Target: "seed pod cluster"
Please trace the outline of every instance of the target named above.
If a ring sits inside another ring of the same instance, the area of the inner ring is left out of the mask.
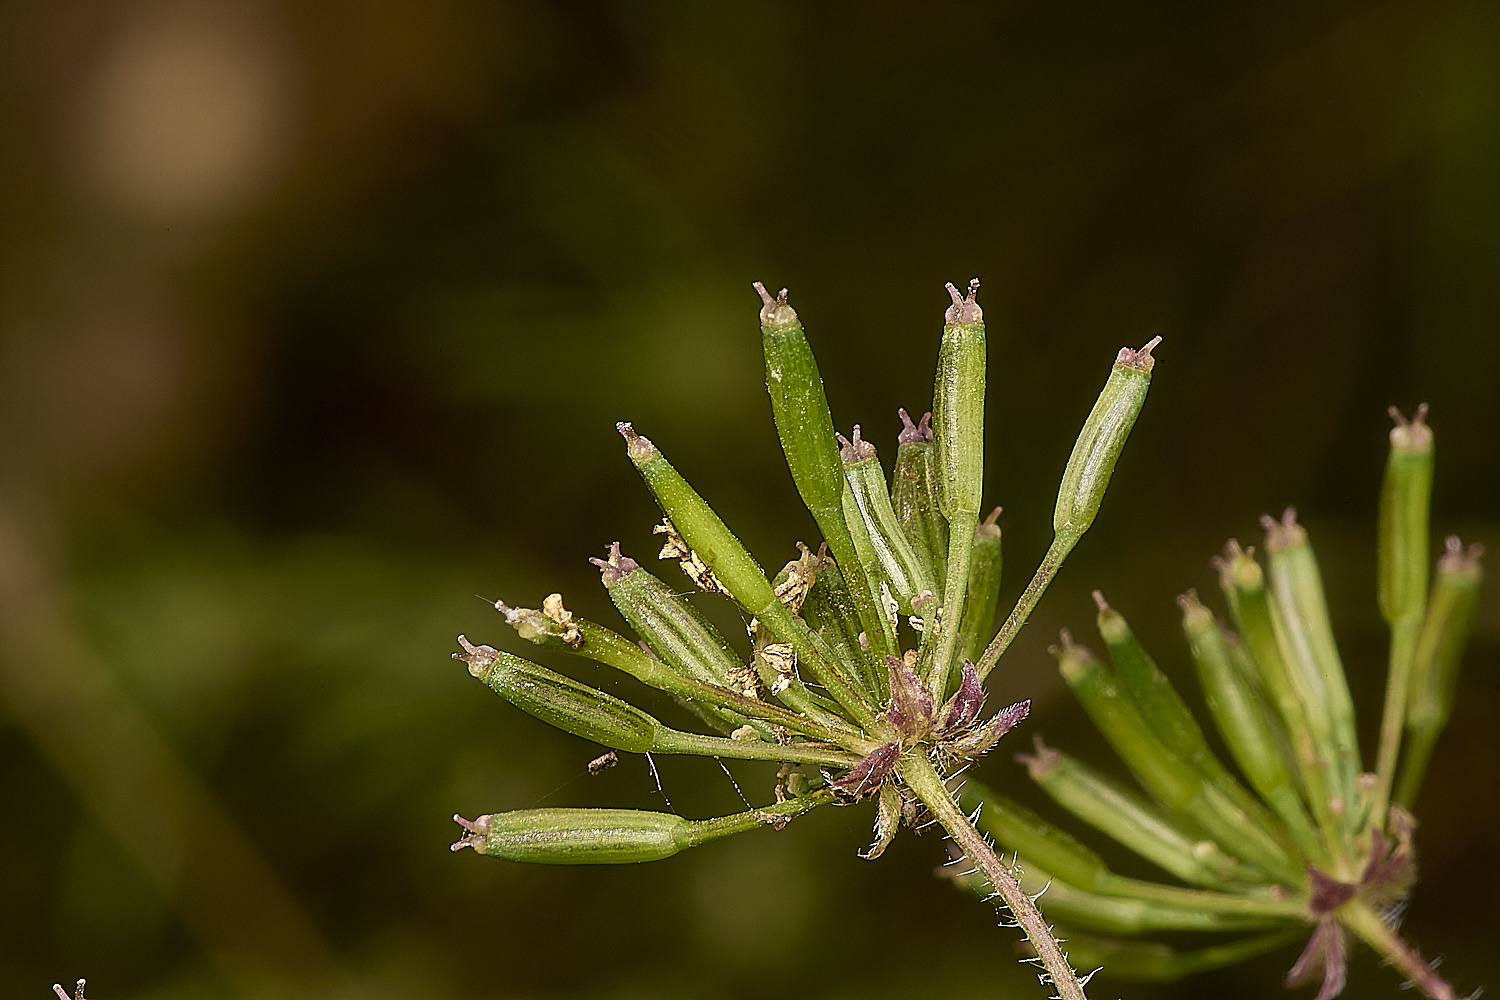
[[[1288,976],[1293,985],[1322,978],[1322,998],[1342,990],[1348,933],[1371,945],[1431,998],[1458,996],[1382,919],[1409,892],[1415,874],[1411,813],[1433,745],[1451,710],[1458,666],[1477,601],[1480,551],[1449,538],[1429,588],[1426,545],[1433,440],[1422,409],[1412,421],[1398,418],[1382,495],[1378,553],[1380,605],[1392,632],[1388,689],[1376,772],[1363,773],[1354,710],[1308,531],[1290,509],[1279,519],[1266,518],[1265,560],[1232,540],[1215,561],[1230,617],[1224,623],[1191,591],[1180,598],[1183,630],[1210,718],[1248,787],[1221,762],[1196,716],[1120,614],[1096,592],[1097,627],[1110,656],[1107,665],[1064,632],[1056,652],[1062,676],[1094,724],[1153,801],[1149,802],[1038,738],[1037,751],[1021,757],[1035,783],[1061,808],[1189,886],[1115,876],[1091,849],[997,792],[970,781],[964,804],[982,808],[981,824],[1027,873],[1023,886],[1050,879],[1048,912],[1086,933],[1066,933],[1081,953],[1146,978],[1166,978],[1244,960],[1312,931],[1303,955]],[[1194,949],[1089,934],[1138,936],[1167,930],[1255,931],[1239,939]],[[1071,468],[1064,485],[1076,498],[1058,508],[1058,525],[1087,524],[1086,475]],[[1107,414],[1094,438],[1109,437]],[[1387,799],[1400,760],[1393,805]]]
[[[624,554],[617,542],[596,563],[610,599],[640,642],[575,614],[553,593],[536,609],[495,605],[521,638],[550,653],[568,654],[620,671],[670,696],[717,734],[682,731],[605,691],[513,654],[459,639],[470,671],[513,705],[558,728],[624,753],[707,755],[783,762],[775,806],[709,821],[631,810],[532,809],[460,821],[467,832],[457,845],[500,858],[545,863],[618,863],[661,859],[708,839],[772,825],[828,802],[876,801],[875,842],[862,856],[877,858],[900,827],[929,812],[970,852],[1026,929],[1060,997],[1083,1000],[1083,988],[1034,906],[950,796],[947,775],[990,751],[1031,709],[1025,700],[986,715],[977,657],[986,654],[986,673],[999,656],[992,643],[1003,567],[998,509],[981,523],[987,347],[977,279],[962,292],[952,284],[939,335],[931,412],[916,422],[902,409],[891,478],[859,425],[841,439],[802,322],[784,291],[774,296],[758,283],[760,332],[772,415],[794,484],[823,536],[772,577],[658,446],[627,422],[617,424],[629,458],[664,513],[662,558],[676,561],[705,601],[728,598],[747,619],[748,652],[719,632],[693,599]],[[1079,445],[1097,452],[1078,491],[1093,514],[1123,440],[1117,425],[1092,418]],[[1006,622],[1018,628],[1062,560],[1055,552]],[[1145,392],[1132,388],[1129,408],[1131,421]],[[1131,355],[1149,373],[1149,349]]]

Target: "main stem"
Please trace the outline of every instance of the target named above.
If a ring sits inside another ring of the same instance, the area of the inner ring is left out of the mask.
[[[1341,908],[1337,913],[1338,919],[1390,963],[1425,996],[1434,1000],[1460,1000],[1459,995],[1412,946],[1404,940],[1364,901],[1354,901]]]
[[[944,827],[950,836],[985,876],[1004,901],[1036,951],[1043,966],[1050,975],[1060,1000],[1087,1000],[1083,986],[1035,904],[954,800],[943,781],[926,757],[919,753],[903,756],[897,766],[898,773]]]

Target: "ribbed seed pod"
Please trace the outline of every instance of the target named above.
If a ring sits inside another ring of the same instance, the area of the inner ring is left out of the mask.
[[[1189,644],[1207,705],[1235,760],[1252,785],[1281,818],[1300,850],[1311,859],[1323,858],[1322,846],[1307,814],[1267,713],[1236,664],[1225,636],[1213,614],[1191,592],[1178,599],[1183,609],[1183,628]]]
[[[1261,876],[1260,870],[1242,864],[1223,852],[1215,843],[1191,836],[1172,820],[1111,779],[1061,751],[1045,745],[1038,738],[1036,753],[1020,757],[1033,780],[1063,808],[1169,873],[1194,885],[1215,885],[1234,880],[1254,881]]]
[[[1452,712],[1458,669],[1477,605],[1482,573],[1479,560],[1483,550],[1477,544],[1465,551],[1456,536],[1447,538],[1445,554],[1439,559],[1436,579],[1413,662],[1411,693],[1406,718],[1409,740],[1396,800],[1408,809],[1416,799],[1434,744]]]
[[[777,430],[793,481],[827,542],[836,562],[847,569],[857,565],[857,552],[842,509],[845,480],[831,416],[821,376],[798,315],[788,304],[785,288],[774,299],[758,281],[753,286],[763,301],[760,317],[768,389]],[[881,659],[894,648],[885,644],[878,591],[866,586],[863,580],[848,579],[861,623]]]
[[[642,753],[654,749],[657,732],[665,727],[651,716],[613,696],[516,656],[483,645],[473,646],[461,635],[458,640],[464,651],[453,656],[467,664],[470,673],[516,707],[559,729],[614,749]]]
[[[1433,434],[1424,421],[1427,408],[1423,403],[1408,422],[1394,406],[1389,411],[1395,424],[1390,433],[1390,449],[1382,484],[1379,511],[1377,578],[1380,609],[1391,630],[1388,677],[1376,769],[1377,783],[1372,805],[1376,816],[1383,815],[1395,769],[1407,704],[1411,669],[1426,608],[1428,581],[1428,550],[1430,507],[1434,465]]]
[[[1278,843],[1247,817],[1243,810],[1230,801],[1221,789],[1190,764],[1169,750],[1160,740],[1134,702],[1105,667],[1084,648],[1072,643],[1065,633],[1062,648],[1055,648],[1062,674],[1087,714],[1144,786],[1166,807],[1178,812],[1203,829],[1227,851],[1291,884],[1299,884],[1305,877]]]
[[[612,601],[632,628],[659,658],[689,677],[720,685],[743,664],[722,634],[690,604],[676,595],[666,584],[620,552],[618,543],[613,543],[608,559],[590,559],[601,570],[602,580]]]
[[[1305,928],[1298,926],[1247,938],[1190,950],[1179,950],[1160,943],[1115,940],[1093,937],[1068,931],[1069,957],[1081,968],[1107,967],[1112,975],[1121,979],[1154,982],[1171,982],[1202,972],[1237,964],[1273,951],[1305,935]]]
[[[997,522],[1002,509],[998,507],[976,527],[971,557],[970,571],[959,635],[959,655],[966,660],[977,663],[993,633],[999,599],[1003,565],[1002,534]]]
[[[966,807],[971,810],[982,805],[978,828],[994,837],[1001,846],[1024,857],[1028,866],[1034,863],[1052,872],[1058,877],[1080,888],[1093,891],[1107,878],[1108,870],[1099,855],[1067,833],[1020,804],[969,778],[965,783],[963,795]]]
[[[464,651],[453,656],[467,664],[470,672],[510,703],[554,727],[611,748],[635,753],[662,752],[819,764],[834,767],[850,767],[859,760],[856,755],[797,744],[770,744],[755,740],[739,740],[688,733],[667,727],[650,715],[613,696],[521,658],[484,645],[474,646],[462,636],[458,639]]]
[[[1150,353],[1161,340],[1158,336],[1138,350],[1123,348],[1119,353],[1106,384],[1077,439],[1064,474],[1054,511],[1054,532],[1059,536],[1076,540],[1090,527],[1097,513],[1119,457],[1145,401],[1155,360]]]
[[[1340,815],[1334,806],[1340,785],[1336,770],[1334,741],[1323,712],[1310,710],[1303,699],[1316,696],[1310,679],[1295,680],[1285,661],[1275,621],[1276,613],[1265,585],[1263,571],[1254,558],[1232,541],[1226,548],[1224,579],[1232,585],[1235,598],[1231,601],[1250,659],[1287,733],[1313,816],[1328,843],[1342,842]]]
[[[1354,821],[1356,777],[1362,770],[1352,700],[1333,635],[1318,565],[1304,529],[1297,523],[1295,511],[1288,508],[1280,522],[1264,517],[1271,598],[1277,613],[1273,619],[1281,652],[1294,682],[1300,682],[1309,721],[1314,727],[1316,740],[1319,727],[1330,737],[1338,801],[1333,811],[1344,815],[1346,822]]]
[[[932,666],[931,688],[934,698],[943,700],[959,672],[957,623],[961,617],[968,581],[971,552],[981,507],[984,466],[984,417],[987,353],[983,313],[976,301],[978,278],[972,280],[965,297],[952,284],[946,285],[953,303],[946,312],[934,389],[933,427],[939,508],[949,525],[949,548],[941,604],[948,625],[942,630],[939,648]]]
[[[1016,853],[1022,868],[1039,866],[1076,888],[1106,896],[1143,900],[1182,910],[1300,920],[1307,914],[1306,900],[1272,895],[1269,891],[1213,892],[1178,887],[1121,876],[1109,870],[1093,851],[1025,807],[971,779],[965,783],[963,796],[966,806],[979,809],[978,827],[995,838],[1002,847]]]
[[[516,608],[497,602],[496,607],[521,636],[545,648],[571,653],[622,671],[651,687],[668,693],[692,706],[712,706],[786,728],[819,740],[833,742],[854,735],[854,730],[844,725],[832,728],[781,707],[746,695],[739,691],[702,682],[686,676],[640,648],[636,643],[602,625],[568,615],[573,631],[571,638],[565,639],[562,627],[543,612],[532,609]]]
[[[1106,603],[1101,592],[1095,591],[1093,596],[1099,609],[1097,619],[1098,629],[1105,640],[1117,679],[1128,693],[1153,733],[1170,752],[1188,763],[1217,786],[1224,796],[1267,836],[1276,840],[1281,833],[1281,827],[1259,802],[1227,770],[1210,747],[1200,725],[1172,684],[1136,638],[1124,617]]]
[[[883,704],[886,699],[884,662],[876,663],[868,648],[860,644],[859,637],[863,631],[850,591],[839,568],[832,560],[828,560],[818,572],[817,577],[802,603],[800,613],[807,625],[832,648],[842,662],[860,665],[861,688],[869,693],[873,703]]]
[[[1110,933],[1128,935],[1177,930],[1213,932],[1264,928],[1281,923],[1285,918],[1276,916],[1216,913],[1189,907],[1176,907],[1158,902],[1090,893],[1054,876],[1041,865],[1023,865],[1022,888],[1029,893],[1045,893],[1047,917]]]
[[[832,795],[824,791],[768,807],[710,820],[691,821],[670,813],[622,809],[556,808],[522,810],[481,816],[474,821],[453,817],[467,832],[451,849],[472,848],[476,853],[518,862],[545,864],[603,864],[638,863],[665,859],[681,851],[717,839],[771,825],[775,826],[832,800]]]
[[[867,577],[886,583],[901,613],[912,614],[911,601],[923,593],[933,594],[936,585],[903,532],[893,509],[884,474],[873,445],[861,438],[859,425],[854,425],[851,439],[838,438],[842,446],[840,453],[848,486],[844,493],[844,514]]]
[[[931,426],[931,413],[926,414],[914,425],[905,409],[897,411],[904,426],[899,435],[896,462],[892,477],[891,495],[895,515],[918,557],[926,562],[930,577],[935,581],[945,581],[949,536],[947,522],[940,511],[937,487],[936,457]]]
[[[1120,455],[1146,399],[1155,362],[1151,352],[1162,339],[1157,336],[1138,350],[1127,347],[1119,351],[1106,383],[1077,438],[1061,482],[1054,510],[1054,539],[1019,600],[977,664],[981,680],[988,676],[1073,548],[1093,522]]]
[[[708,567],[727,593],[770,630],[778,640],[792,644],[801,665],[807,668],[817,682],[825,687],[856,723],[868,729],[874,726],[874,714],[858,695],[824,643],[818,642],[806,625],[795,618],[775,594],[761,567],[717,515],[647,438],[638,434],[628,422],[616,426],[626,440],[629,457],[686,544]]]
[[[602,580],[615,606],[652,652],[676,672],[698,681],[722,687],[730,686],[729,678],[742,668],[741,662],[721,633],[689,603],[675,594],[663,581],[641,568],[635,560],[621,554],[618,542],[612,544],[608,559],[590,559],[601,571]],[[733,732],[746,723],[745,716],[693,701],[685,705],[723,732]],[[763,738],[774,738],[768,726],[756,725]]]
[[[1425,608],[1428,580],[1428,537],[1434,462],[1434,437],[1424,420],[1428,408],[1423,403],[1409,422],[1393,406],[1389,412],[1396,423],[1390,433],[1390,450],[1382,484],[1380,503],[1377,582],[1380,608],[1387,623],[1393,626],[1402,621],[1421,621]]]

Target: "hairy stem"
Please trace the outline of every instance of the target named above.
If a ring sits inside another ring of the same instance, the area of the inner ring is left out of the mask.
[[[1413,947],[1404,940],[1365,902],[1357,900],[1343,906],[1337,913],[1338,920],[1379,954],[1403,975],[1421,993],[1432,1000],[1460,1000],[1459,995]]]
[[[1083,986],[1035,904],[995,853],[993,847],[974,826],[952,797],[941,778],[926,757],[918,754],[903,757],[897,767],[898,773],[944,827],[950,836],[988,880],[1006,904],[1033,947],[1056,988],[1059,1000],[1087,1000]]]

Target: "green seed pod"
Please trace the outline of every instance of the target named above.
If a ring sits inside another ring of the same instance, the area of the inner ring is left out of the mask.
[[[742,670],[742,663],[722,635],[696,609],[628,556],[622,555],[618,542],[612,544],[607,559],[590,558],[600,570],[603,582],[615,606],[656,657],[674,671],[693,680],[719,687],[731,687],[731,678]],[[745,716],[697,700],[678,698],[683,704],[711,726],[725,733],[738,731],[747,721]],[[762,738],[774,740],[774,734],[768,725],[758,722],[752,724]]]
[[[1227,770],[1210,747],[1201,727],[1171,683],[1135,637],[1126,620],[1105,601],[1101,592],[1095,591],[1093,596],[1099,609],[1097,620],[1099,630],[1107,645],[1116,676],[1159,741],[1174,755],[1187,762],[1216,785],[1226,798],[1265,834],[1274,840],[1281,832],[1279,824]]]
[[[1342,843],[1341,821],[1333,803],[1339,798],[1333,739],[1325,713],[1317,709],[1316,677],[1294,677],[1282,655],[1275,610],[1265,586],[1263,570],[1251,555],[1232,542],[1226,546],[1224,578],[1232,585],[1235,597],[1232,602],[1249,657],[1282,722],[1315,819],[1327,842]]]
[[[474,646],[461,635],[458,640],[464,651],[452,655],[467,664],[470,673],[518,708],[557,728],[614,749],[642,753],[654,749],[658,731],[665,728],[657,720],[622,700],[516,656],[484,645]]]
[[[1428,579],[1428,534],[1434,458],[1433,435],[1424,420],[1428,408],[1423,403],[1409,423],[1393,406],[1389,411],[1396,425],[1390,432],[1390,451],[1382,485],[1380,504],[1378,564],[1378,594],[1381,611],[1389,625],[1411,620],[1420,623],[1425,610]]]
[[[965,297],[950,283],[946,286],[953,303],[946,313],[935,382],[933,420],[939,505],[950,524],[967,515],[977,518],[981,504],[984,462],[984,407],[986,376],[986,341],[982,311],[975,300],[979,284],[977,278],[971,281]]]
[[[1036,753],[1018,756],[1035,782],[1064,809],[1181,880],[1198,885],[1217,885],[1229,880],[1255,881],[1261,873],[1226,855],[1215,843],[1190,836],[1173,821],[1111,779],[1087,767],[1080,761],[1036,739]]]
[[[1261,519],[1266,529],[1271,600],[1277,612],[1273,619],[1281,655],[1299,692],[1320,753],[1331,755],[1330,775],[1337,782],[1332,787],[1338,798],[1333,811],[1353,820],[1356,777],[1362,769],[1351,696],[1333,635],[1318,565],[1304,529],[1297,523],[1295,510],[1288,508],[1280,522],[1268,517]]]
[[[727,836],[768,826],[779,828],[792,818],[832,801],[832,794],[824,791],[761,809],[710,820],[691,821],[670,813],[620,809],[564,808],[532,809],[480,816],[473,822],[455,814],[454,819],[467,832],[451,847],[455,851],[470,847],[480,854],[518,862],[548,864],[608,864],[648,862],[665,859],[685,849]]]
[[[969,778],[962,793],[965,807],[971,810],[980,807],[978,826],[981,831],[992,836],[1002,848],[1018,853],[1028,867],[1033,863],[1042,866],[1073,885],[1092,891],[1097,890],[1109,873],[1102,859],[1093,851],[1066,832],[1054,826],[1024,806]]]
[[[688,843],[689,822],[675,814],[621,809],[550,808],[525,810],[481,816],[473,822],[454,816],[469,832],[452,847],[472,847],[477,853],[513,861],[544,864],[611,864],[647,862],[665,859],[692,845]]]
[[[1070,552],[1093,522],[1117,462],[1145,400],[1155,362],[1151,352],[1162,339],[1158,336],[1139,349],[1121,348],[1106,384],[1076,441],[1064,474],[1054,511],[1054,539],[1027,587],[977,664],[981,680],[987,677],[1029,616]]]
[[[785,288],[773,299],[760,282],[752,284],[763,301],[760,317],[768,389],[777,430],[795,485],[841,567],[857,566],[858,558],[843,509],[845,477],[821,375],[797,314],[789,305]],[[890,649],[883,646],[878,592],[863,585],[863,581],[849,580],[862,624],[882,658]]]
[[[1146,900],[1185,910],[1299,920],[1307,916],[1306,900],[1272,895],[1269,890],[1249,890],[1243,893],[1207,892],[1123,877],[1110,871],[1096,853],[1025,807],[971,779],[965,782],[963,798],[966,808],[979,810],[978,828],[991,835],[1003,848],[1016,852],[1022,868],[1040,866],[1072,886],[1101,895]]]
[[[1156,337],[1138,350],[1123,347],[1118,355],[1109,377],[1075,444],[1063,477],[1054,512],[1054,530],[1057,535],[1075,539],[1085,533],[1094,520],[1119,457],[1145,401],[1155,360],[1150,353],[1162,338]]]
[[[1183,609],[1183,626],[1209,709],[1234,758],[1255,789],[1278,814],[1301,851],[1314,860],[1322,858],[1322,847],[1305,809],[1266,710],[1235,663],[1231,649],[1216,618],[1191,592],[1178,599]]]
[[[1282,923],[1285,918],[1271,916],[1215,913],[1196,909],[1175,907],[1160,902],[1109,896],[1088,892],[1057,878],[1039,865],[1024,864],[1020,880],[1023,889],[1030,894],[1046,892],[1044,904],[1048,919],[1058,919],[1103,932],[1129,935],[1176,930],[1213,932],[1264,928]]]
[[[837,565],[831,560],[826,560],[818,571],[817,576],[803,602],[800,611],[803,620],[833,651],[840,662],[860,665],[860,685],[874,703],[885,703],[885,663],[876,664],[869,650],[860,644],[859,637],[863,631],[850,591]]]
[[[684,732],[667,727],[650,715],[613,696],[508,653],[484,645],[474,646],[462,636],[458,638],[464,652],[452,654],[468,665],[470,673],[515,706],[557,728],[614,749],[637,753],[660,752],[814,764],[843,768],[858,763],[859,755],[800,744],[772,744],[754,740],[737,740]]]
[[[1203,781],[1202,775],[1163,744],[1127,691],[1119,685],[1113,673],[1086,648],[1073,642],[1070,634],[1064,629],[1061,646],[1050,650],[1058,659],[1061,673],[1088,716],[1145,787],[1160,801],[1170,808],[1179,810],[1194,797]]]
[[[1101,592],[1096,590],[1092,594],[1098,608],[1097,626],[1106,643],[1116,677],[1137,707],[1150,729],[1165,747],[1178,757],[1192,764],[1204,775],[1216,781],[1225,771],[1214,757],[1200,726],[1169,680],[1137,640],[1124,617],[1107,603]]]
[[[803,622],[796,620],[774,592],[762,569],[719,517],[645,436],[639,435],[627,421],[616,426],[626,441],[630,458],[686,544],[703,561],[726,592],[748,612],[764,624],[778,640],[793,645],[800,663],[822,684],[856,723],[868,729],[874,727],[874,714],[860,698],[827,647],[815,638]]]
[[[1064,677],[1087,714],[1140,781],[1160,802],[1198,825],[1228,851],[1294,885],[1305,877],[1284,850],[1213,782],[1165,746],[1128,693],[1119,686],[1108,670],[1083,647],[1075,645],[1064,631],[1062,648],[1054,647]]]
[[[960,657],[973,662],[978,661],[992,636],[998,606],[1003,565],[1003,552],[1001,531],[997,522],[1002,509],[997,506],[988,517],[976,527],[975,538],[971,555],[970,572],[959,638]]]
[[[1479,559],[1483,550],[1476,544],[1465,551],[1455,535],[1446,539],[1445,554],[1439,559],[1436,579],[1413,663],[1411,694],[1406,721],[1409,739],[1396,802],[1408,808],[1415,802],[1435,742],[1451,714],[1460,662],[1475,612],[1482,575]]]
[[[1412,662],[1421,632],[1427,597],[1429,517],[1434,463],[1433,434],[1424,422],[1427,406],[1422,403],[1409,423],[1394,406],[1389,412],[1396,425],[1390,432],[1390,450],[1383,480],[1379,509],[1378,594],[1381,611],[1391,630],[1388,677],[1376,769],[1377,778],[1371,804],[1375,817],[1384,815],[1396,764],[1407,705]]]
[[[935,699],[945,699],[961,665],[957,656],[959,629],[968,581],[974,532],[979,520],[984,466],[984,408],[986,377],[986,342],[982,311],[976,301],[978,278],[971,280],[967,296],[962,296],[951,283],[946,286],[953,303],[946,313],[935,381],[933,423],[939,508],[949,524],[949,549],[940,607],[949,623],[939,633],[940,647],[933,658],[930,688]]]
[[[621,554],[618,543],[613,543],[607,559],[590,559],[601,571],[602,580],[612,601],[632,628],[658,657],[684,675],[721,686],[743,665],[723,635],[690,604],[676,595],[663,581],[641,568],[635,560]]]
[[[753,615],[778,601],[763,570],[714,511],[665,458],[652,442],[635,431],[629,422],[620,422],[616,428],[626,440],[629,456],[664,512],[687,544],[709,569],[726,592]]]
[[[917,424],[913,424],[906,411],[902,409],[897,411],[904,425],[898,437],[898,448],[891,489],[893,507],[896,517],[919,559],[924,560],[930,577],[935,581],[945,581],[947,556],[949,546],[948,525],[941,512],[938,497],[936,459],[930,413],[925,414]]]
[[[1186,951],[1153,942],[1122,941],[1084,935],[1069,929],[1066,933],[1070,959],[1080,968],[1106,967],[1113,977],[1127,980],[1149,982],[1170,982],[1203,972],[1236,964],[1273,951],[1306,935],[1305,927],[1297,926],[1234,941]]]
[[[643,650],[634,642],[603,626],[568,614],[568,619],[577,633],[573,642],[563,641],[557,624],[544,613],[531,609],[510,607],[498,601],[496,607],[519,634],[545,648],[568,652],[625,672],[651,687],[668,693],[692,706],[710,706],[784,728],[822,741],[835,743],[857,734],[843,723],[834,728],[732,689],[699,681],[684,675]],[[561,595],[555,595],[557,608],[561,609]]]
[[[861,540],[868,546],[875,578],[887,584],[902,613],[911,614],[911,601],[923,593],[933,594],[936,585],[904,534],[893,510],[884,474],[873,445],[861,438],[859,425],[854,425],[852,439],[839,438],[848,488],[844,493],[844,513],[859,552]],[[866,563],[866,557],[861,553],[861,562]]]

